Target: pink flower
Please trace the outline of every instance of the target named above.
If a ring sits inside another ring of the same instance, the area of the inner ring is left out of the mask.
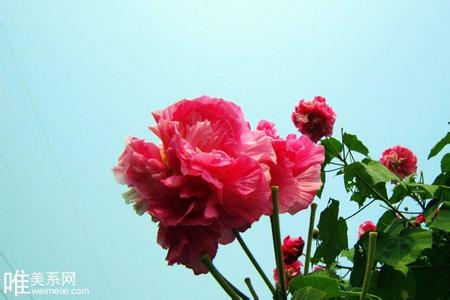
[[[333,127],[336,116],[332,108],[326,104],[326,99],[320,96],[315,96],[311,101],[300,100],[299,105],[295,107],[295,110],[292,114],[292,120],[294,124],[300,132],[308,136],[312,141],[316,142],[325,136],[331,136],[333,132]]]
[[[392,147],[385,150],[382,154],[380,161],[384,165],[391,171],[402,178],[403,178],[415,173],[417,169],[417,159],[413,152],[407,148],[399,145],[397,145]]]
[[[303,267],[303,263],[302,262],[297,260],[291,264],[284,264],[284,270],[286,286],[289,286],[290,281],[297,276],[301,275],[301,267]],[[276,284],[278,285],[279,281],[278,272],[276,267],[273,271],[273,277]]]
[[[159,222],[158,243],[163,247],[168,249],[167,259],[169,264],[180,263],[192,268],[196,274],[207,271],[199,264],[199,258],[207,253],[212,259],[216,252],[218,244],[232,241],[231,229],[245,230],[262,215],[271,213],[270,188],[266,175],[268,167],[260,164],[260,160],[275,160],[275,153],[272,146],[272,139],[261,131],[251,131],[239,107],[228,101],[204,96],[193,100],[183,100],[161,111],[153,113],[158,125],[150,129],[163,141],[160,146],[135,138],[130,138],[117,166],[113,168],[114,175],[119,183],[126,184],[132,189],[124,195],[128,202],[134,203],[136,210],[140,213],[149,212],[154,222]]]
[[[377,227],[372,221],[368,220],[359,225],[358,238],[360,238],[367,232],[371,231],[375,231]]]
[[[298,138],[293,134],[289,134],[285,140],[280,139],[272,141],[276,156],[276,162],[268,161],[266,162],[270,169],[271,185],[279,186],[279,209],[281,213],[289,212],[290,214],[294,214],[310,205],[314,197],[322,184],[320,177],[320,173],[321,165],[324,160],[324,148],[315,144],[306,136],[302,136]]]
[[[418,214],[420,215],[416,216],[415,221],[415,225],[417,226],[424,222],[426,222],[426,217],[422,214]]]
[[[279,139],[279,135],[277,135],[277,131],[274,123],[271,122],[266,120],[260,120],[257,126],[257,130],[264,131],[266,135],[276,139]]]
[[[303,251],[304,243],[303,239],[301,237],[295,238],[293,238],[288,235],[284,238],[282,246],[282,250],[283,258],[284,263],[288,265],[294,263],[299,258]]]

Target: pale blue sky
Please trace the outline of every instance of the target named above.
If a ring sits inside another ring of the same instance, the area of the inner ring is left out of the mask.
[[[426,180],[432,180],[438,171],[438,160],[426,161],[429,148],[449,129],[450,111],[450,3],[446,1],[272,1],[0,1],[0,128],[2,133],[0,169],[1,204],[0,209],[0,248],[14,268],[29,271],[77,271],[78,286],[90,288],[92,295],[78,299],[224,299],[224,294],[210,276],[195,276],[182,266],[167,267],[164,260],[165,252],[155,243],[156,227],[147,217],[139,217],[122,201],[121,194],[126,188],[115,183],[110,170],[122,150],[125,136],[132,135],[155,140],[146,127],[153,124],[149,112],[162,108],[179,99],[196,97],[205,94],[232,100],[241,106],[253,125],[261,118],[275,121],[282,136],[295,131],[290,121],[290,114],[298,99],[324,95],[337,113],[337,133],[341,126],[363,139],[376,159],[385,148],[402,143],[418,155],[420,169],[426,170]],[[237,285],[243,287],[243,278],[249,274],[263,299],[268,299],[265,289],[236,243],[219,249],[216,261],[219,268]],[[270,276],[274,265],[268,220],[264,219],[243,235]],[[308,213],[302,212],[293,217],[282,216],[282,234],[305,235]],[[349,202],[339,179],[327,186],[324,195],[340,199],[344,217],[356,209],[356,204]],[[356,237],[356,226],[363,220],[377,217],[381,211],[375,206],[362,216],[355,217],[350,224],[352,243]],[[9,270],[7,264],[0,256],[0,275]],[[320,210],[326,206],[326,199],[318,201]],[[62,299],[55,296],[35,299]]]

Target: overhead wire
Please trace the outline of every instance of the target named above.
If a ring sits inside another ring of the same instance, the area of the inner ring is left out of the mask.
[[[17,58],[14,51],[8,35],[2,22],[0,20],[0,26],[7,43],[9,49],[21,81],[26,93],[28,101],[31,107],[36,120],[44,138],[44,141],[51,155],[53,163],[56,169],[64,190],[68,197],[77,220],[80,226],[82,232],[87,242],[89,248],[110,294],[110,298],[115,298],[109,281],[106,273],[93,245],[93,244],[74,199],[70,191],[61,167],[56,157],[56,153],[51,143],[42,121],[40,117],[33,98]]]

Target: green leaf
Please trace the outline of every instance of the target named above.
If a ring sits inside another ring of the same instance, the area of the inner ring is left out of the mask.
[[[312,275],[313,276],[299,276],[294,278],[290,283],[289,287],[291,291],[295,293],[293,297],[298,297],[297,294],[303,288],[307,288],[307,287],[321,291],[323,294],[321,299],[327,299],[337,297],[342,293],[339,287],[339,281],[333,278],[320,276],[316,276]],[[303,298],[297,298],[300,299],[305,299]],[[299,294],[303,294],[302,292]]]
[[[328,137],[330,138],[323,139],[321,142],[325,149],[325,158],[324,165],[328,164],[331,161],[335,158],[339,156],[342,151],[342,144],[336,139],[332,137]]]
[[[367,173],[371,178],[372,179],[372,183],[375,184],[382,182],[387,182],[393,180],[400,181],[400,178],[396,175],[387,169],[384,165],[377,161],[365,159],[363,162],[365,164],[363,164]]]
[[[396,217],[396,213],[395,212],[391,210],[387,210],[380,218],[377,223],[377,231],[383,232],[393,221]]]
[[[347,133],[344,133],[343,138],[343,142],[347,147],[349,150],[358,152],[366,156],[368,155],[369,151],[365,145],[358,139],[356,135],[351,134]]]
[[[415,261],[420,255],[423,250],[431,247],[432,243],[432,235],[430,231],[420,230],[412,230],[406,229],[396,236],[381,233],[377,241],[376,255],[376,260],[383,262],[406,274],[408,270],[407,265]]]
[[[446,153],[448,154],[445,154],[441,161],[441,171],[444,172],[450,172],[450,153]]]
[[[450,201],[445,201],[439,211],[439,213],[433,222],[430,227],[434,229],[438,229],[443,230],[447,232],[450,232]]]
[[[295,292],[292,298],[292,300],[322,300],[327,299],[326,294],[326,293],[318,289],[317,289],[310,287],[305,287],[300,289]]]
[[[342,217],[338,218],[339,208],[339,201],[331,199],[330,205],[323,211],[321,213],[318,226],[319,232],[319,239],[321,242],[317,248],[312,261],[317,263],[321,258],[329,266],[341,252],[344,249],[348,249],[347,229],[347,225],[345,221]]]
[[[402,183],[400,183],[394,187],[393,192],[389,200],[389,202],[393,204],[396,203],[400,202],[403,199],[408,195],[408,190],[406,186]]]
[[[447,144],[450,144],[450,132],[447,132],[446,136],[439,141],[431,150],[428,156],[428,160],[429,159],[433,157],[439,153]]]

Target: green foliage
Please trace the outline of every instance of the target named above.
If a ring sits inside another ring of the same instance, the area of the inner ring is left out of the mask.
[[[356,135],[353,135],[348,133],[344,133],[343,138],[343,142],[348,149],[362,154],[366,156],[370,153],[367,147],[358,139]]]
[[[405,274],[408,272],[408,264],[415,262],[424,249],[431,248],[432,244],[432,235],[430,231],[418,229],[405,229],[397,235],[389,234],[380,234],[378,239],[375,257],[379,261],[387,264],[391,266],[395,269]]]
[[[294,299],[327,299],[340,296],[341,292],[339,285],[339,281],[336,279],[328,277],[311,275],[309,276],[299,276],[293,279],[290,283],[290,290],[294,295]],[[318,296],[320,295],[315,290],[321,291],[320,298],[306,298],[307,295],[309,297],[313,295]]]
[[[431,225],[432,230],[433,229],[437,229],[442,230],[448,232],[450,232],[450,201],[445,201],[440,209],[438,214],[435,219]]]
[[[338,217],[339,211],[339,201],[331,199],[329,206],[321,213],[318,226],[319,232],[319,239],[321,242],[317,248],[312,261],[316,263],[321,260],[329,266],[333,263],[336,257],[340,254],[342,250],[348,248],[347,229],[347,225],[345,221],[342,217]]]
[[[365,159],[361,162],[355,162],[344,167],[344,184],[347,191],[352,193],[351,200],[356,202],[361,206],[364,204],[365,200],[369,198],[382,200],[388,198],[386,188],[386,182],[393,180],[399,181],[401,179],[391,172],[383,165],[379,162],[368,159]]]
[[[439,153],[446,145],[450,144],[450,132],[447,132],[446,136],[441,139],[431,150],[428,156],[428,160],[429,159],[433,157]]]

